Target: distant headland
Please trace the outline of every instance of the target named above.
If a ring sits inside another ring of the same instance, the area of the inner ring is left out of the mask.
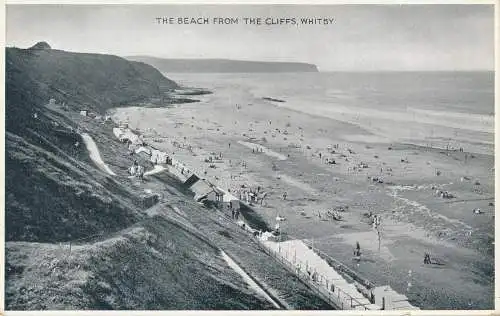
[[[161,72],[180,73],[272,73],[295,72],[318,72],[317,66],[313,64],[294,62],[275,62],[253,61],[248,61],[224,59],[169,59],[146,56],[128,56],[127,59],[146,63],[156,68]]]

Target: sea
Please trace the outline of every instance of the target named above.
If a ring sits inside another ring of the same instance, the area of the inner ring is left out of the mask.
[[[208,89],[217,94],[224,93],[230,102],[231,93],[248,95],[248,100],[260,100],[264,97],[279,99],[286,102],[272,102],[274,105],[310,114],[352,123],[367,131],[370,135],[350,135],[351,140],[366,142],[381,142],[385,143],[400,142],[434,147],[455,149],[462,148],[466,151],[494,155],[494,72],[329,72],[307,73],[170,73],[164,75],[184,86]]]

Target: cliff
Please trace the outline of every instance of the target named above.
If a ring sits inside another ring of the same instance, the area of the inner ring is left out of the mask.
[[[258,273],[264,271],[270,285],[279,291],[294,290],[289,296],[305,309],[328,308],[326,303],[316,298],[304,284],[296,283],[288,272],[261,251],[253,240],[234,224],[220,221],[221,213],[214,209],[208,210],[194,201],[187,190],[167,173],[150,177],[142,182],[128,178],[127,169],[138,156],[131,156],[127,147],[113,136],[113,122],[80,115],[81,108],[102,114],[112,107],[138,105],[152,98],[166,97],[177,85],[151,66],[108,55],[72,53],[52,49],[47,43],[40,43],[29,49],[7,48],[6,53],[5,256],[5,309],[10,310],[78,310],[271,309],[273,305],[249,289],[244,279],[229,266],[221,256],[221,249],[239,260],[245,269]],[[104,161],[115,172],[111,175],[102,171],[92,161],[82,138],[83,132],[93,138]],[[161,196],[155,205],[145,205],[144,195],[149,189]]]

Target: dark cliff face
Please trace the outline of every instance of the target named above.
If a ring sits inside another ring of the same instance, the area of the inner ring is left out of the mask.
[[[229,268],[219,256],[218,248],[196,237],[195,233],[167,218],[146,213],[140,199],[145,189],[132,185],[126,174],[131,159],[126,146],[116,140],[112,133],[113,124],[81,116],[78,111],[84,107],[101,113],[110,108],[160,96],[178,86],[150,66],[113,56],[74,53],[52,50],[48,44],[37,44],[35,48],[26,49],[8,48],[6,52],[6,132],[5,197],[6,256],[5,275],[6,308],[16,310],[62,309],[124,309],[251,308],[256,309],[270,306],[243,290],[244,284],[234,276],[227,273]],[[116,172],[118,176],[110,176],[102,172],[93,164],[77,130],[87,132],[95,139],[105,160]],[[205,261],[197,260],[199,256],[212,260],[209,273]],[[174,190],[176,186],[166,182],[158,185]],[[175,197],[167,191],[163,193],[168,201]],[[57,105],[47,105],[52,97]],[[193,202],[192,208],[202,208]]]
[[[101,113],[110,108],[148,100],[150,98],[159,98],[166,92],[177,87],[176,83],[166,78],[158,71],[152,67],[143,63],[132,62],[116,56],[96,54],[73,53],[51,49],[47,43],[38,43],[30,49],[6,48],[6,117],[7,129],[15,128],[31,110],[47,103],[51,97],[60,102],[65,102],[68,107],[74,109],[87,108]]]
[[[6,48],[6,226],[7,240],[39,241],[57,241],[86,236],[100,232],[121,229],[139,218],[127,191],[116,190],[121,186],[114,181],[106,179],[88,163],[88,155],[81,146],[77,148],[74,144],[81,141],[79,134],[68,128],[78,126],[45,106],[53,97],[60,106],[64,102],[67,111],[77,112],[81,109],[89,109],[101,114],[113,107],[130,105],[153,98],[158,98],[177,87],[176,83],[166,78],[154,68],[142,63],[132,62],[116,56],[73,53],[51,49],[47,43],[41,42],[28,49]],[[117,217],[112,223],[108,219]],[[93,193],[97,187],[98,194]]]
[[[165,59],[146,56],[131,56],[126,58],[135,61],[140,61],[152,65],[163,73],[181,73],[185,72],[190,73],[267,73],[300,72],[318,72],[317,68],[314,64],[286,62],[273,62],[247,61],[220,59]]]
[[[304,284],[289,285],[281,280],[294,280],[289,273],[269,259],[239,226],[220,220],[220,213],[213,209],[208,211],[186,194],[186,189],[166,173],[150,177],[140,184],[128,178],[127,169],[136,157],[130,155],[127,146],[117,140],[112,131],[115,124],[80,115],[78,111],[84,107],[101,113],[113,107],[130,105],[166,94],[178,86],[150,66],[113,56],[71,53],[51,49],[49,45],[39,44],[33,49],[6,48],[6,79],[5,198],[5,306],[7,310],[77,309],[81,310],[252,309],[271,309],[273,305],[248,290],[245,281],[231,269],[220,255],[220,248],[242,254],[241,262],[250,262],[245,268],[274,273],[273,285],[294,289],[296,299],[308,309],[329,307],[326,303],[316,298]],[[91,160],[81,137],[82,132],[88,133],[95,141],[104,160],[117,175],[110,175],[99,170]],[[143,197],[146,187],[162,195],[161,201],[149,209],[144,206]],[[46,105],[53,98],[56,104]]]

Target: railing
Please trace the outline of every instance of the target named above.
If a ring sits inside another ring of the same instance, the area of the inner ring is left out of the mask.
[[[318,294],[323,298],[331,305],[343,310],[355,309],[357,307],[361,307],[364,311],[369,309],[357,299],[353,297],[349,294],[337,287],[335,287],[333,282],[327,278],[316,272],[313,274],[306,271],[308,265],[299,260],[297,260],[294,256],[293,261],[287,256],[291,255],[284,251],[276,251],[259,242],[259,243],[264,251],[279,262],[300,279],[306,283]],[[313,275],[316,275],[315,280],[313,279]]]
[[[368,280],[362,277],[357,273],[339,261],[335,259],[316,248],[313,248],[313,243],[308,240],[302,240],[307,246],[315,252],[331,266],[338,272],[347,276],[354,281],[358,282],[365,287],[369,289],[375,286],[374,284]]]
[[[313,274],[302,269],[302,267],[306,267],[307,270],[307,262],[304,266],[304,263],[294,258],[293,263],[288,257],[288,252],[277,252],[271,249],[261,242],[261,240],[257,238],[258,244],[264,251],[283,265],[288,270],[297,276],[301,280],[310,286],[311,289],[327,301],[330,305],[338,308],[342,310],[346,310],[360,308],[364,310],[370,310],[365,306],[368,304],[362,304],[359,300],[337,287],[335,287],[333,281],[316,272]],[[348,275],[355,276],[356,274],[351,270],[332,258],[328,257],[342,272],[347,272]],[[172,166],[178,170],[179,170],[179,161],[172,159]],[[363,285],[369,285],[368,281],[363,280]],[[183,166],[188,173],[193,173],[193,172]],[[231,221],[227,215],[223,217],[227,217],[226,221]],[[317,254],[324,259],[325,255]]]

